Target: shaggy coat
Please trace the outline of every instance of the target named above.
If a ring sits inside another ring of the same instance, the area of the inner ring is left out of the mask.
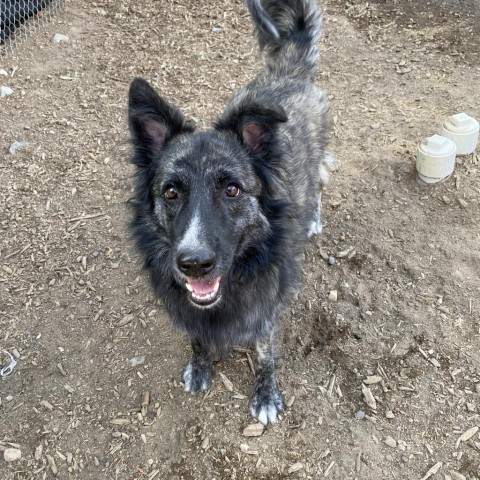
[[[321,16],[314,0],[248,0],[246,4],[252,17],[260,47],[265,53],[266,63],[264,71],[233,96],[212,130],[197,133],[177,107],[162,99],[147,82],[138,78],[132,82],[129,95],[129,120],[134,148],[133,163],[137,166],[132,225],[133,234],[156,294],[164,303],[174,325],[186,331],[191,339],[193,355],[183,374],[185,389],[192,393],[208,389],[211,383],[212,355],[225,352],[236,344],[252,344],[256,351],[255,380],[250,412],[264,424],[275,421],[284,407],[283,397],[276,386],[272,340],[280,313],[299,286],[304,247],[308,237],[321,231],[320,195],[327,178],[325,150],[330,122],[328,102],[325,96],[313,83],[318,53],[316,45],[319,35]]]

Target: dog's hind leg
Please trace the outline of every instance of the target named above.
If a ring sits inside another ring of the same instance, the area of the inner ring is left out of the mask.
[[[193,394],[198,392],[207,390],[211,384],[211,376],[212,364],[211,355],[208,348],[203,345],[196,339],[191,339],[192,351],[192,359],[185,369],[182,377],[186,391]]]
[[[284,410],[284,400],[282,395],[277,388],[275,376],[275,364],[272,349],[272,335],[257,342],[255,346],[256,352],[254,390],[250,406],[251,414],[265,425],[271,422],[276,422],[278,414]]]

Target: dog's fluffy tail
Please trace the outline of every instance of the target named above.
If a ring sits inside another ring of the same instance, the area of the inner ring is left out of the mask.
[[[316,3],[316,0],[245,0],[253,20],[260,47],[267,53],[267,69],[276,76],[291,76],[312,79],[315,73],[318,56],[317,42],[319,38],[322,19],[322,14]]]

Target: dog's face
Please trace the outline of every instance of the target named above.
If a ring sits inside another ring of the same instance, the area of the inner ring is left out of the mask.
[[[192,304],[200,308],[211,308],[219,302],[235,274],[235,266],[252,245],[268,235],[270,226],[261,206],[265,185],[259,174],[258,165],[271,132],[277,122],[285,120],[282,111],[250,106],[221,121],[212,132],[194,133],[178,109],[162,100],[144,80],[135,79],[130,90],[129,116],[135,151],[134,162],[139,168],[145,190],[142,194],[149,204],[151,220],[162,240],[168,244],[168,252],[164,259],[174,280],[185,292]]]

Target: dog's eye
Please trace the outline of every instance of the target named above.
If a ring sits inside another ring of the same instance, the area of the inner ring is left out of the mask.
[[[229,197],[237,197],[240,193],[240,188],[235,184],[229,184],[226,188],[226,195]]]
[[[164,195],[166,199],[170,200],[174,200],[178,198],[178,194],[177,190],[173,187],[170,186],[165,189]]]

